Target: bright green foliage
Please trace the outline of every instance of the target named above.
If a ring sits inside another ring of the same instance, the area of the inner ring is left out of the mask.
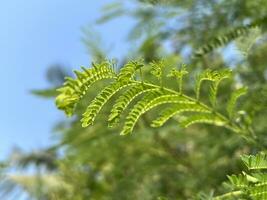
[[[188,71],[186,69],[185,65],[183,64],[180,70],[178,70],[174,68],[173,68],[168,76],[171,77],[173,77],[177,79],[179,86],[179,92],[182,93],[183,82],[183,78],[187,73],[188,75]]]
[[[101,92],[92,102],[87,108],[84,114],[83,115],[82,122],[82,126],[85,127],[92,125],[95,119],[95,118],[100,111],[101,109],[108,100],[115,94],[119,91],[126,87],[129,87],[135,83],[133,83],[121,84],[117,82],[114,83],[110,85],[105,88]]]
[[[135,86],[132,87],[120,96],[116,101],[112,109],[108,120],[110,128],[111,127],[116,124],[117,124],[122,113],[133,100],[140,95],[145,94],[143,93],[151,92],[159,89],[152,86],[153,85],[148,85],[141,83],[136,83]]]
[[[155,61],[150,64],[152,69],[151,72],[151,74],[155,76],[160,82],[161,87],[163,87],[162,83],[163,79],[163,73],[165,65],[164,64],[162,60],[156,62]]]
[[[112,65],[108,62],[104,62],[98,64],[94,63],[92,68],[88,69],[82,67],[83,71],[82,72],[78,71],[75,71],[76,77],[76,79],[71,78],[67,78],[67,80],[62,88],[58,89],[60,93],[56,100],[57,105],[59,109],[64,109],[65,113],[69,116],[71,116],[75,107],[77,103],[85,94],[87,90],[91,85],[97,81],[104,79],[108,79],[113,78],[115,77],[115,73]]]
[[[151,73],[160,81],[160,85],[142,80],[137,80],[135,73],[145,65],[144,63],[131,61],[121,68],[119,73],[115,76],[112,68],[105,65],[105,70],[101,70],[101,77],[110,77],[110,73],[112,73],[114,81],[103,89],[89,105],[83,115],[82,122],[82,126],[85,127],[92,125],[96,117],[107,102],[114,96],[119,96],[113,106],[108,120],[111,126],[118,123],[122,114],[135,99],[135,104],[126,117],[121,134],[125,135],[132,132],[139,118],[144,114],[150,110],[161,105],[166,105],[163,109],[163,113],[160,118],[152,123],[152,126],[156,126],[163,125],[169,118],[173,117],[177,114],[184,117],[181,121],[181,125],[185,127],[197,123],[207,123],[225,127],[239,133],[246,134],[236,125],[234,121],[229,121],[226,117],[211,108],[215,106],[216,98],[219,84],[222,80],[231,76],[231,70],[214,71],[208,70],[199,75],[196,81],[196,99],[190,97],[182,93],[182,80],[184,75],[188,73],[184,67],[180,70],[172,69],[170,75],[178,79],[178,83],[180,87],[178,92],[172,89],[163,86],[163,70],[165,67],[163,61],[153,62],[145,67],[152,67]],[[66,87],[68,88],[71,83],[89,79],[85,73],[76,72],[79,81],[69,79],[59,91],[64,91],[58,97],[56,101],[59,109],[63,109],[67,113],[69,113],[70,106],[68,102],[72,102],[72,105],[76,105],[81,98],[76,98],[76,93],[85,95],[89,85],[80,84],[76,84],[74,96],[66,96]],[[199,100],[201,84],[205,79],[212,82],[210,93],[212,107],[200,102]],[[230,101],[232,102],[229,111],[234,108],[234,104],[236,100],[237,95],[233,95]],[[99,73],[89,69],[88,71],[92,72],[87,75],[90,77],[95,77],[94,73]],[[169,105],[174,105],[171,111]],[[101,66],[101,64],[93,64],[96,66]],[[143,95],[141,99],[136,98]],[[65,100],[61,100],[63,95]],[[188,114],[184,115],[185,111]]]
[[[210,93],[210,98],[212,106],[215,107],[216,105],[216,99],[218,91],[218,88],[221,81],[225,79],[230,78],[232,73],[230,70],[227,69],[223,70],[218,73],[217,72],[214,78],[214,81],[212,83]]]
[[[210,95],[211,101],[214,106],[216,98],[216,97],[219,84],[223,79],[228,78],[231,76],[231,71],[227,69],[226,70],[216,71],[212,71],[209,69],[207,69],[198,76],[197,76],[195,89],[196,93],[196,99],[199,99],[200,97],[200,93],[201,85],[203,81],[211,81],[212,83]]]
[[[229,182],[225,184],[227,187],[231,189],[231,191],[223,195],[213,198],[217,200],[222,200],[226,199],[230,200],[235,199],[241,199],[262,200],[267,199],[267,185],[266,187],[267,180],[267,176],[266,172],[263,171],[267,169],[267,159],[266,154],[262,153],[260,153],[255,155],[245,155],[241,157],[243,162],[247,167],[249,171],[248,173],[246,172],[242,172],[242,174],[236,175],[228,176]]]
[[[153,127],[158,127],[162,126],[165,122],[176,115],[180,114],[178,113],[189,112],[197,112],[201,113],[201,112],[205,113],[209,113],[212,112],[204,108],[200,105],[196,103],[193,103],[189,102],[191,103],[181,103],[170,106],[169,108],[164,110],[157,119],[154,120],[151,125]]]
[[[139,70],[145,65],[140,61],[130,61],[130,62],[126,64],[123,68],[121,68],[120,72],[117,77],[118,80],[117,81],[122,84],[127,84],[128,82],[132,80],[137,70]]]
[[[240,88],[236,90],[233,92],[227,105],[227,111],[230,118],[232,118],[234,114],[235,109],[234,111],[234,109],[236,105],[237,99],[241,96],[246,94],[247,92],[247,88],[245,87],[241,87],[243,88]]]
[[[190,101],[182,96],[176,94],[172,94],[163,90],[163,91],[159,89],[158,91],[154,92],[151,93],[146,96],[135,105],[126,118],[125,126],[124,127],[121,134],[124,135],[128,134],[132,132],[135,125],[140,116],[148,111],[153,108],[163,104],[178,104],[182,103],[184,104],[188,104],[195,103]]]
[[[203,123],[212,124],[218,126],[226,126],[226,125],[228,122],[219,116],[218,116],[215,114],[197,114],[189,117],[182,121],[181,120],[181,124],[185,127],[187,127],[193,124],[199,123]]]
[[[260,154],[262,153],[258,154],[254,156],[250,155],[246,155],[242,156],[242,160],[249,170],[256,170],[267,169],[267,156],[264,154]]]

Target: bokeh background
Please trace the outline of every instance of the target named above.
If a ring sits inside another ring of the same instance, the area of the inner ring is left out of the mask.
[[[57,110],[54,104],[54,100],[45,100],[32,95],[30,91],[36,89],[44,89],[52,86],[46,78],[48,69],[56,65],[60,65],[70,70],[79,68],[81,66],[89,66],[91,62],[91,58],[82,39],[85,38],[84,29],[91,29],[100,34],[109,52],[110,58],[117,58],[122,56],[127,51],[126,36],[134,21],[129,18],[123,17],[101,26],[96,26],[95,22],[101,15],[103,6],[111,2],[107,0],[95,1],[80,0],[82,1],[70,1],[58,0],[36,1],[32,0],[22,1],[13,0],[9,1],[2,1],[0,9],[0,23],[1,27],[0,38],[0,63],[2,74],[0,81],[2,88],[0,103],[2,108],[0,118],[1,123],[0,130],[0,158],[4,158],[9,154],[12,147],[17,146],[27,151],[32,150],[50,145],[52,136],[51,132],[54,122],[63,117],[63,114]]]

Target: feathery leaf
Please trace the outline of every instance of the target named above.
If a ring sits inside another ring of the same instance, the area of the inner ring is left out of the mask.
[[[93,124],[95,118],[102,108],[112,96],[124,88],[130,86],[134,85],[136,83],[130,82],[126,83],[128,84],[123,84],[123,85],[119,82],[114,82],[114,83],[104,88],[95,98],[87,108],[85,112],[81,121],[83,127],[86,127]]]
[[[254,156],[255,155],[245,155],[241,157],[242,160],[247,167],[247,168],[251,170],[254,169],[267,169],[267,158],[266,154],[262,154],[260,153]]]
[[[77,75],[76,79],[71,78],[69,77],[65,79],[67,80],[64,84],[64,86],[58,89],[59,94],[56,99],[56,103],[57,107],[65,112],[68,116],[72,115],[75,107],[78,102],[86,93],[86,92],[91,85],[97,81],[104,79],[111,79],[116,77],[114,70],[109,62],[106,61],[99,64],[93,63],[93,67],[88,69],[84,68],[82,72],[76,71],[75,70],[76,77]]]
[[[227,121],[224,120],[220,118],[214,114],[210,113],[211,114],[205,113],[201,113],[203,114],[196,114],[188,117],[180,122],[183,127],[187,127],[194,124],[198,123],[202,123],[213,124],[217,126],[222,126],[226,125]]]
[[[174,68],[173,68],[168,76],[169,77],[173,77],[177,79],[178,80],[179,88],[179,92],[182,93],[183,76],[184,76],[189,73],[188,72],[186,69],[184,64],[183,64],[180,70],[178,70]]]
[[[222,70],[215,72],[214,76],[214,80],[211,85],[210,96],[211,103],[214,108],[216,104],[217,91],[218,93],[218,87],[221,81],[227,78],[230,78],[232,73],[232,71],[228,69],[223,69],[225,70]]]
[[[238,89],[233,92],[230,98],[230,99],[227,104],[227,111],[230,119],[232,118],[234,114],[234,110],[236,105],[236,103],[239,97],[241,97],[241,96],[246,94],[247,93],[247,89],[246,87],[242,87]]]
[[[216,81],[218,75],[217,71],[212,71],[209,69],[206,70],[199,75],[197,76],[196,80],[195,89],[196,95],[196,99],[199,100],[200,94],[201,85],[203,81]]]
[[[120,94],[112,108],[108,120],[110,127],[116,124],[119,120],[123,112],[135,98],[140,95],[145,94],[143,98],[137,101],[126,117],[123,129],[121,133],[123,135],[131,133],[140,116],[158,105],[169,103],[171,107],[163,112],[161,116],[152,123],[152,126],[158,127],[162,125],[170,118],[177,114],[181,115],[185,112],[193,112],[195,115],[185,115],[186,119],[181,124],[186,127],[192,124],[199,123],[208,123],[228,128],[238,133],[243,133],[241,129],[235,122],[228,119],[219,113],[216,113],[214,109],[217,93],[219,83],[224,79],[230,77],[231,71],[227,69],[219,71],[206,70],[197,77],[195,89],[196,93],[196,98],[192,98],[182,93],[182,80],[184,75],[188,73],[183,65],[180,70],[173,69],[169,75],[178,79],[179,83],[179,92],[163,86],[162,81],[164,69],[165,65],[163,61],[154,62],[149,65],[152,69],[152,73],[160,80],[160,84],[155,84],[141,80],[135,80],[135,73],[145,65],[142,61],[131,61],[123,66],[117,75],[111,67],[109,63],[100,64],[91,69],[84,69],[84,72],[75,72],[78,79],[71,79],[70,77],[60,90],[61,92],[56,101],[59,108],[64,110],[68,114],[72,114],[75,106],[81,99],[93,82],[106,78],[114,78],[113,83],[102,90],[88,106],[81,120],[83,128],[92,125],[96,117],[103,107],[114,95],[119,93],[123,89],[128,88],[125,92]],[[207,80],[212,82],[210,94],[213,108],[199,102],[200,90],[202,82]],[[234,104],[238,94],[232,96],[231,102]],[[231,110],[231,105],[228,109]]]
[[[127,84],[132,78],[133,80],[134,74],[135,76],[136,71],[143,67],[144,65],[142,61],[131,61],[129,62],[120,69],[120,72],[118,76],[117,80],[123,84]]]
[[[163,71],[165,66],[163,60],[159,60],[161,61],[155,61],[151,63],[150,64],[151,68],[152,66],[151,74],[155,76],[160,82],[161,87],[163,87],[162,83],[163,84],[162,80],[163,82],[162,78],[163,80]]]
[[[135,85],[128,90],[119,97],[116,102],[113,106],[110,113],[108,121],[110,127],[114,126],[119,120],[120,116],[122,113],[133,100],[140,95],[154,90],[158,90],[158,88],[154,87],[151,85],[149,85],[141,83],[136,83],[136,85]]]
[[[243,36],[247,34],[250,30],[256,27],[263,25],[265,25],[267,21],[267,16],[264,17],[256,20],[255,21],[248,25],[242,26],[240,26],[236,28],[221,36],[219,36],[210,41],[209,43],[196,50],[194,54],[195,57],[201,57],[206,54],[209,53],[215,49],[228,43],[232,41],[241,36]]]
[[[171,103],[191,103],[193,104],[195,102],[190,101],[182,96],[181,95],[169,94],[161,90],[157,90],[159,91],[152,92],[147,95],[135,105],[126,118],[126,121],[123,130],[122,129],[121,135],[125,135],[131,133],[137,121],[140,117],[143,114],[149,110],[153,108],[162,104]]]
[[[208,113],[211,111],[209,110],[208,110],[202,106],[198,104],[189,102],[191,103],[187,104],[189,103],[182,103],[173,105],[170,107],[164,110],[159,117],[152,122],[151,126],[154,127],[159,127],[161,126],[171,118],[178,114],[185,112],[203,112]]]

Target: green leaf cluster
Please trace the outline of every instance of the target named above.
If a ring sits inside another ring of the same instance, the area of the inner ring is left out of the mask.
[[[56,100],[58,108],[64,110],[68,115],[72,113],[75,105],[79,102],[93,82],[100,81],[106,77],[114,80],[100,91],[97,95],[89,104],[83,114],[82,122],[82,126],[86,127],[93,124],[97,116],[107,102],[111,101],[112,97],[117,96],[117,100],[114,103],[108,118],[109,126],[111,127],[121,122],[123,113],[129,111],[124,120],[121,135],[126,135],[132,132],[140,117],[152,109],[163,105],[162,112],[159,118],[153,121],[151,125],[155,127],[160,125],[161,126],[169,119],[178,116],[182,117],[179,124],[185,127],[198,123],[204,123],[213,124],[217,126],[223,126],[240,134],[246,134],[239,127],[232,118],[237,99],[246,91],[244,90],[238,90],[233,93],[228,103],[227,108],[230,118],[216,111],[216,101],[219,85],[222,80],[231,77],[231,70],[225,70],[216,71],[206,70],[196,77],[195,90],[196,98],[191,97],[182,92],[182,88],[183,76],[188,73],[184,65],[181,70],[173,68],[169,73],[168,77],[175,77],[178,81],[180,87],[178,93],[177,91],[164,86],[163,80],[164,76],[164,68],[165,66],[163,61],[153,62],[147,65],[140,61],[131,61],[122,67],[118,73],[114,73],[113,66],[107,62],[98,64],[93,64],[93,66],[99,66],[105,69],[99,69],[95,67],[87,69],[83,69],[84,72],[75,71],[78,79],[68,79],[65,83],[63,87],[59,89],[60,93]],[[210,97],[211,107],[200,101],[200,92],[203,80],[211,82],[210,91]],[[143,79],[141,69],[151,67],[151,72],[160,82],[160,84]]]

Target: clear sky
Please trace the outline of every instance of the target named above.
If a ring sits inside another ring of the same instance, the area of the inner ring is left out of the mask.
[[[0,158],[6,156],[10,149],[15,145],[19,146],[26,150],[30,150],[47,146],[51,141],[52,132],[51,130],[56,121],[64,117],[62,113],[56,110],[54,102],[38,98],[28,93],[32,89],[45,88],[49,86],[45,78],[46,68],[53,64],[60,63],[65,64],[73,68],[77,68],[82,65],[87,67],[90,62],[85,46],[81,42],[82,33],[81,28],[90,24],[100,15],[100,8],[110,0],[28,0],[24,1],[20,0],[2,0],[0,8],[0,70],[1,68],[0,83],[1,90],[0,97]],[[105,42],[116,45],[111,56],[115,57],[126,50],[125,39],[126,41],[126,34],[131,24],[128,19],[119,19],[98,28]]]

